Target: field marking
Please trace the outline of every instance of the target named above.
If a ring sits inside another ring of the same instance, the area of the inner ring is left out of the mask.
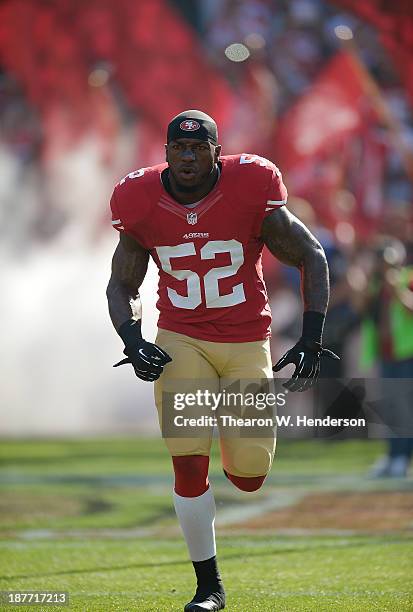
[[[227,508],[220,508],[217,514],[215,523],[218,528],[224,527],[256,518],[269,512],[285,508],[293,505],[300,501],[308,493],[305,491],[280,491],[273,495],[270,494],[260,500],[250,503],[246,503],[245,506],[241,505],[230,504]]]
[[[36,542],[55,540],[61,540],[67,538],[82,539],[87,538],[91,540],[98,539],[118,540],[127,539],[163,537],[168,538],[179,538],[181,532],[178,524],[166,528],[152,527],[136,529],[127,528],[71,530],[30,530],[18,532],[11,532],[10,536],[2,536],[3,538],[10,537],[9,543],[15,542],[15,546],[27,544],[29,546]],[[272,528],[259,530],[245,526],[237,528],[237,524],[233,522],[219,526],[218,536],[228,537],[229,533],[235,536],[249,535],[253,534],[263,536],[267,534],[274,536],[290,536],[294,537],[309,536],[341,536],[345,537],[349,536],[378,536],[402,535],[411,536],[411,532],[405,529],[379,530],[375,529],[369,530],[359,530],[327,528]],[[7,540],[4,539],[0,546],[7,545]]]
[[[32,540],[55,539],[71,537],[76,538],[94,538],[99,537],[111,539],[122,539],[126,538],[128,539],[144,537],[154,537],[161,529],[153,527],[145,528],[100,528],[92,529],[88,528],[82,529],[67,529],[63,530],[43,529],[36,529],[26,530],[19,532],[15,532],[14,537],[21,538],[25,540]]]
[[[256,519],[270,512],[290,507],[302,500],[306,495],[317,493],[352,492],[381,492],[398,491],[403,492],[413,490],[413,479],[398,479],[374,480],[366,478],[365,474],[319,475],[316,479],[304,474],[284,476],[274,474],[263,490],[264,496],[253,501],[239,502],[234,496],[234,504],[227,500],[224,506],[219,506],[217,511],[216,526],[224,531],[231,526],[232,532],[247,533],[256,531],[244,526],[237,531],[237,524]],[[122,539],[176,536],[180,533],[178,523],[159,527],[155,526],[130,528],[40,529],[27,529],[23,531],[11,530],[1,535],[5,538],[12,537],[21,540],[47,540],[67,538],[97,538]],[[317,529],[274,528],[270,530],[272,534],[285,535],[333,535],[338,536],[386,534],[393,533],[386,530],[360,530],[327,528]],[[113,486],[116,480],[124,486],[125,481],[143,481],[152,488],[160,485],[151,481],[149,485],[147,476],[143,478],[121,478],[112,477],[108,478]],[[218,489],[217,500],[222,493],[224,480],[219,478],[214,489]],[[68,481],[73,482],[75,476],[68,476]],[[15,478],[7,478],[9,485]],[[292,484],[296,485],[294,489],[286,488]],[[102,484],[106,478],[97,478]],[[19,477],[16,481],[22,483]],[[259,530],[263,533],[267,530]]]
[[[270,482],[267,491],[267,495],[261,499],[245,505],[230,505],[222,510],[217,514],[216,523],[217,527],[235,526],[249,520],[258,518],[270,512],[290,507],[301,501],[306,496],[315,493],[313,485],[300,487],[295,490],[285,489],[285,482],[278,490],[276,483]],[[317,493],[321,494],[325,493],[348,492],[379,492],[408,491],[413,490],[413,480],[409,479],[403,482],[398,479],[396,483],[387,481],[367,480],[365,476],[343,475],[337,477],[325,479],[318,483]],[[305,529],[293,530],[283,529],[275,530],[278,533],[289,533],[298,535],[319,533],[339,535],[362,533],[358,530],[342,529],[331,529],[321,530]],[[373,533],[368,531],[365,533]]]

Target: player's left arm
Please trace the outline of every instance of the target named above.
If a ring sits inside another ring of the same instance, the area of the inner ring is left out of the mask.
[[[301,274],[301,286],[304,305],[303,326],[302,335],[297,344],[282,357],[274,367],[274,371],[278,371],[288,364],[292,363],[297,367],[291,379],[285,385],[290,391],[303,391],[311,387],[317,379],[320,369],[320,360],[323,355],[339,359],[332,352],[322,348],[322,337],[325,315],[327,310],[329,295],[329,276],[327,260],[322,246],[303,223],[283,206],[266,217],[262,223],[261,236],[264,242],[272,254],[283,263],[297,267]]]
[[[265,218],[263,222],[261,235],[266,245],[272,254],[284,264],[297,267],[301,273],[301,284],[305,311],[315,311],[325,314],[327,309],[329,296],[329,277],[327,260],[322,246],[305,225],[287,209],[284,205]]]

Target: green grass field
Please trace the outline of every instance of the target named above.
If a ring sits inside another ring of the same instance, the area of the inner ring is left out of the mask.
[[[0,452],[0,590],[57,590],[70,592],[70,611],[181,611],[194,592],[192,569],[172,510],[170,460],[161,441],[144,439],[57,441],[3,441]],[[222,475],[216,450],[212,457],[211,476],[217,503],[217,531],[220,563],[228,599],[227,608],[230,612],[271,611],[394,611],[413,610],[413,483],[412,479],[371,481],[364,474],[382,448],[380,442],[281,441],[272,473],[262,490],[255,494],[239,493]],[[65,610],[56,606],[2,606],[0,610]]]

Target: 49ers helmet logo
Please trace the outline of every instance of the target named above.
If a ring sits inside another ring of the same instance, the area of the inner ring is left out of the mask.
[[[180,128],[185,131],[195,131],[199,129],[200,125],[197,121],[188,119],[190,120],[185,120],[180,123]]]

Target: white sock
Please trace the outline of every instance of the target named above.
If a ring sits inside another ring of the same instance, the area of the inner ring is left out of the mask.
[[[214,497],[210,486],[207,491],[200,496],[194,497],[182,497],[173,490],[173,495],[175,510],[185,538],[188,548],[190,557],[192,561],[203,561],[213,557],[216,553],[214,521],[216,509]]]

